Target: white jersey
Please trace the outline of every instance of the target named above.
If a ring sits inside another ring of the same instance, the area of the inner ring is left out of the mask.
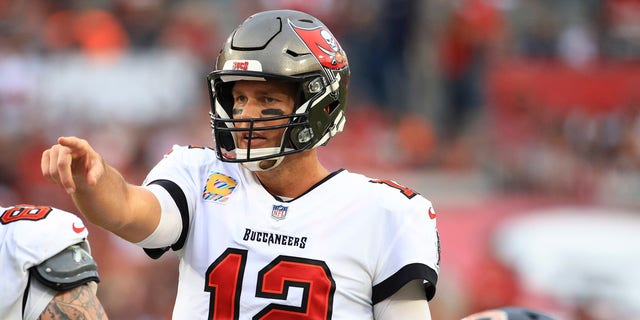
[[[411,279],[425,280],[425,293],[428,300],[434,296],[439,266],[439,242],[434,211],[430,202],[420,195],[391,181],[372,179],[343,170],[337,171],[296,199],[285,201],[267,192],[251,172],[240,165],[218,161],[212,149],[176,146],[150,172],[143,184],[159,184],[168,190],[182,214],[183,232],[179,240],[172,246],[180,258],[178,291],[173,315],[175,319],[373,319],[373,304],[388,298]],[[152,257],[154,250],[146,250]]]
[[[14,320],[23,319],[36,319],[55,295],[55,291],[41,286],[33,286],[37,280],[30,281],[29,269],[45,261],[71,245],[83,242],[87,238],[88,232],[80,218],[68,212],[45,206],[20,205],[11,207],[0,207],[0,319]]]

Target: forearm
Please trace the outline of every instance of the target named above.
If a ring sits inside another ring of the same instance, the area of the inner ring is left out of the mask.
[[[81,179],[76,180],[77,187],[72,196],[73,201],[82,214],[91,222],[108,230],[128,241],[137,242],[143,239],[153,231],[159,220],[160,206],[152,193],[141,187],[127,183],[119,172],[105,163],[104,172],[94,185],[90,185]]]
[[[67,291],[61,292],[53,299],[42,313],[38,320],[74,319],[85,319],[106,320],[108,318],[101,303],[96,296],[94,291],[87,285],[83,285]]]

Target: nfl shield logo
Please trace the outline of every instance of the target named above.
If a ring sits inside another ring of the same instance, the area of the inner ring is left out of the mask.
[[[286,217],[287,209],[289,208],[281,205],[273,205],[272,214],[272,218],[276,219],[277,220],[281,220],[285,218]]]

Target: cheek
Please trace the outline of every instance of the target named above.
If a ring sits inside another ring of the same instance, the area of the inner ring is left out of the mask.
[[[280,137],[284,132],[287,129],[285,128],[280,128],[278,129],[274,129],[265,131],[265,134],[267,134],[270,136],[276,136]],[[270,122],[266,125],[270,126],[283,125],[287,123],[286,121],[272,121],[274,122]]]
[[[288,118],[285,119],[273,120],[269,121],[265,121],[260,124],[262,126],[280,126],[285,125],[290,122]],[[275,129],[274,131],[276,131]]]
[[[280,129],[275,129],[262,131],[262,135],[276,145],[279,145],[280,141],[281,141],[286,128],[278,128]],[[282,125],[288,123],[287,121],[270,121],[267,125],[269,126]]]

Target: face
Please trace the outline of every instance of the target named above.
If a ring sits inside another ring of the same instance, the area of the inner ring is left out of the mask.
[[[233,119],[267,118],[272,117],[286,115],[293,113],[296,89],[293,84],[272,80],[266,81],[240,81],[236,82],[232,90],[233,99],[234,103],[232,113]],[[279,147],[280,145],[285,128],[260,131],[253,131],[251,138],[251,148]],[[249,141],[249,131],[240,131],[235,133],[237,146],[242,149],[247,149]],[[290,119],[278,119],[280,120],[260,121],[254,123],[254,128],[287,124]],[[234,125],[239,128],[249,128],[250,124],[247,122],[239,122]]]

